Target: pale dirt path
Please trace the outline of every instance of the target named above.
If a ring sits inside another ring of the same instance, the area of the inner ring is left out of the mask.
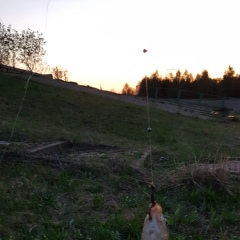
[[[147,105],[146,98],[139,97],[135,96],[129,96],[115,93],[90,87],[79,85],[57,80],[53,80],[49,78],[37,76],[33,76],[31,80],[34,81],[45,84],[60,87],[83,92],[87,92],[91,94],[94,94],[126,102],[131,103],[136,105],[145,106]],[[204,119],[210,118],[196,111],[186,111],[186,107],[181,106],[176,104],[169,103],[168,101],[163,101],[165,100],[158,101],[150,99],[149,104],[152,106],[165,111],[173,113],[179,113],[183,115],[190,116],[195,116]]]
[[[42,76],[32,76],[31,81],[39,82],[40,83],[69,89],[82,92],[86,92],[122,101],[131,103],[136,105],[145,106],[147,105],[146,98],[139,97],[135,96],[129,96],[115,93],[90,87],[75,84],[59,80],[55,80]],[[181,101],[179,104],[173,101],[171,102],[165,99],[158,100],[154,99],[149,99],[149,105],[161,110],[173,113],[179,113],[186,116],[192,116],[197,117],[203,119],[207,119],[212,118],[211,112],[212,108],[210,107],[194,105],[191,102],[191,100],[187,101]],[[231,108],[237,112],[240,112],[240,99],[225,99],[225,105],[227,108]],[[11,75],[15,75],[28,79],[29,75],[13,73],[5,73]],[[210,106],[214,100],[204,100],[205,102],[209,102]],[[220,100],[216,100],[216,104],[220,104]]]

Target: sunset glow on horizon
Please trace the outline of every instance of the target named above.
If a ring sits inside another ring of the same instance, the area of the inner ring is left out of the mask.
[[[13,29],[20,31],[28,28],[43,33],[47,43],[46,47],[47,53],[45,59],[52,67],[60,65],[69,71],[69,80],[77,82],[82,85],[89,85],[93,87],[120,92],[126,82],[134,88],[145,75],[150,75],[158,69],[159,73],[163,76],[171,71],[174,75],[179,68],[182,72],[186,69],[194,76],[206,69],[212,77],[221,77],[230,64],[240,75],[240,2],[236,0],[181,0],[167,0],[163,1],[155,0],[71,0],[67,1],[59,0],[48,0],[40,1],[24,0],[20,1],[12,0],[2,0],[0,12],[1,22],[6,25],[11,24]],[[148,49],[147,53],[143,53],[144,48]]]

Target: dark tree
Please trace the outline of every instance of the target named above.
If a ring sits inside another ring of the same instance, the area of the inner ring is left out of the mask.
[[[122,90],[122,94],[127,95],[134,95],[135,93],[134,89],[129,86],[128,83],[125,83],[125,84]]]
[[[239,89],[235,88],[237,78],[235,76],[235,69],[234,71],[233,67],[229,66],[227,70],[224,71],[223,80],[222,79],[220,86],[221,84],[221,93],[226,96],[231,97],[237,97]]]

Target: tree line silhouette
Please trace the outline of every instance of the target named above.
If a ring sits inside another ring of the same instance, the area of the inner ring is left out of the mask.
[[[131,88],[126,82],[123,88],[122,93],[128,95],[146,96],[146,90],[148,87],[148,96],[152,98],[174,98],[178,97],[185,98],[194,98],[201,93],[207,94],[209,98],[218,96],[222,96],[240,98],[240,75],[235,73],[235,71],[232,66],[229,66],[227,70],[225,70],[222,78],[211,78],[207,70],[203,70],[201,74],[198,73],[194,79],[193,75],[186,70],[182,74],[180,70],[176,71],[175,76],[171,73],[162,78],[157,69],[150,77],[146,76],[137,84],[136,89]]]

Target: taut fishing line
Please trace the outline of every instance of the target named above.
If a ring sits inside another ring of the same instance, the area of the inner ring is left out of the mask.
[[[45,22],[44,33],[46,33],[46,30],[48,22],[48,13],[49,7],[51,0],[48,0],[46,11],[46,21]]]
[[[11,130],[9,139],[8,140],[2,153],[0,160],[0,164],[1,164],[8,147],[11,141],[14,134],[14,132],[19,116],[21,112],[26,95],[28,90],[29,82],[34,74],[33,72],[30,72],[30,74],[28,78],[24,87],[24,92],[16,117]],[[45,34],[46,30],[46,29],[48,21],[48,10],[50,3],[51,0],[48,0],[46,12],[46,18],[44,32]]]
[[[19,116],[22,109],[25,98],[27,93],[29,82],[32,77],[34,74],[35,73],[30,73],[30,75],[26,82],[25,86],[24,87],[24,93],[20,104],[19,109],[17,113],[16,117],[11,130],[10,136],[4,149],[0,160],[0,165],[2,161],[7,150],[7,148],[11,141],[13,136],[14,132]]]
[[[162,213],[162,209],[161,205],[156,202],[155,199],[155,188],[153,178],[153,164],[152,153],[151,134],[152,130],[150,126],[150,119],[149,106],[148,85],[148,79],[149,78],[145,77],[146,85],[146,91],[147,113],[148,126],[147,130],[148,134],[150,160],[151,176],[151,181],[150,185],[151,193],[149,210],[147,216],[145,217],[142,234],[142,240],[168,240],[169,236],[166,224],[166,221]],[[143,49],[143,53],[147,53],[147,49]]]
[[[148,134],[149,147],[150,163],[151,167],[150,165],[151,171],[151,184],[153,184],[154,186],[153,175],[153,167],[152,154],[151,137],[151,132],[152,130],[150,124],[150,119],[149,104],[148,87],[148,81],[147,77],[145,77],[146,89],[146,98],[147,114],[147,120],[148,126],[147,130]],[[148,51],[145,49],[142,51],[145,53]]]
[[[150,117],[149,102],[148,85],[148,79],[146,75],[145,79],[146,89],[146,99],[147,115],[147,121],[148,127],[147,127],[149,147],[150,162],[151,178],[151,182],[150,184],[154,185],[153,176],[153,169],[152,152],[151,135],[152,129],[150,123]],[[144,48],[143,53],[147,53],[147,49],[145,49]]]

